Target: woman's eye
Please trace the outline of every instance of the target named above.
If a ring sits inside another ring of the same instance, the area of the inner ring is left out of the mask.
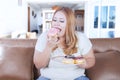
[[[59,21],[62,23],[64,23],[64,21]]]

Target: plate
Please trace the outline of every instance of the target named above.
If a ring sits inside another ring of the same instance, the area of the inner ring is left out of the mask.
[[[83,57],[79,57],[67,56],[55,56],[57,57],[52,57],[53,60],[58,62],[66,64],[70,64],[74,65],[83,64],[84,62],[84,61]]]

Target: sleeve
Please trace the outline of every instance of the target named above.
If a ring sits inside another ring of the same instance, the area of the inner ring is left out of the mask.
[[[36,43],[35,50],[37,50],[41,52],[42,52],[46,45],[47,39],[47,33],[45,32],[41,34],[38,39]]]
[[[84,33],[81,33],[77,36],[79,36],[78,40],[79,44],[78,42],[79,46],[79,48],[82,54],[83,55],[87,54],[90,50],[92,48],[92,44],[90,40],[89,41],[89,37],[88,39]]]

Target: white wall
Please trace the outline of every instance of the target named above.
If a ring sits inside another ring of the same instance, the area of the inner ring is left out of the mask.
[[[40,9],[37,14],[38,18],[37,16],[37,22],[39,34],[42,33],[42,28],[39,27],[43,24],[43,22],[42,11]]]
[[[43,23],[42,18],[42,10],[35,7],[31,5],[27,5],[30,7],[30,31],[34,30],[38,30],[38,33],[41,33],[40,28],[39,26]],[[37,15],[35,19],[33,15],[32,16],[32,11],[35,11],[33,12]]]
[[[0,34],[5,34],[10,33],[14,31],[18,31],[22,30],[23,31],[27,31],[27,25],[28,27],[27,22],[27,17],[28,19],[27,12],[27,4],[25,0],[22,0],[22,5],[19,6],[18,4],[18,0],[0,0]]]
[[[34,8],[30,6],[30,31],[38,29],[37,28],[37,17],[39,16],[34,17],[35,13],[37,15],[38,10],[37,10]],[[32,12],[34,12],[34,15],[32,15]]]
[[[120,1],[116,2],[117,7],[116,8],[116,24],[115,35],[116,33],[115,37],[120,37]]]

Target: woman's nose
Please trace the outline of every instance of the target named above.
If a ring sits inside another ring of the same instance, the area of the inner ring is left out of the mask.
[[[56,21],[56,25],[59,26],[60,24],[60,22],[58,21]]]

